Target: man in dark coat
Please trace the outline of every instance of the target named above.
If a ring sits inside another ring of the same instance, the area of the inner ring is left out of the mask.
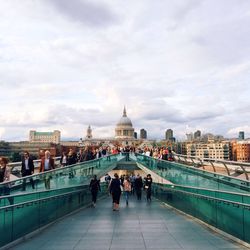
[[[22,177],[24,177],[32,175],[34,172],[34,166],[33,159],[30,158],[29,152],[25,151],[24,154],[24,156],[22,160],[22,165],[21,169]],[[25,191],[26,189],[26,180],[28,179],[24,179],[22,185],[22,190]],[[35,188],[34,186],[34,182],[31,176],[30,181],[31,184],[33,189]]]

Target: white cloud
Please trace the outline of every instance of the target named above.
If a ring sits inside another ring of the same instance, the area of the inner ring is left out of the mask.
[[[189,130],[198,130],[234,137],[238,129],[243,128],[247,134],[250,114],[249,103],[250,86],[249,81],[249,48],[250,38],[248,30],[250,20],[249,9],[250,5],[249,1],[223,0],[219,2],[214,0],[138,1],[129,4],[122,1],[77,0],[69,6],[66,0],[40,1],[29,0],[22,2],[15,0],[2,2],[0,8],[0,81],[1,95],[0,136],[6,140],[26,139],[29,129],[62,130],[62,136],[80,138],[89,124],[93,126],[93,132],[98,136],[113,136],[115,124],[122,114],[123,104],[127,106],[128,113],[137,132],[141,128],[145,128],[151,138],[163,138],[166,128],[172,128],[177,137],[184,139],[188,124]]]
[[[1,127],[0,128],[0,137],[1,139],[5,131],[5,128]]]

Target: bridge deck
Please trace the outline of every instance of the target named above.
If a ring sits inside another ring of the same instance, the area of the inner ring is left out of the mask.
[[[213,250],[218,249],[247,249],[240,245],[234,243],[229,240],[184,216],[179,214],[167,207],[157,200],[153,200],[151,204],[148,204],[144,201],[139,202],[130,196],[131,200],[127,208],[124,200],[121,200],[121,206],[120,211],[112,211],[110,198],[98,201],[97,207],[84,209],[52,225],[36,236],[12,248],[16,250],[25,250],[29,249],[44,250],[63,249],[67,250],[74,249],[108,250],[117,249],[177,249],[209,249]]]

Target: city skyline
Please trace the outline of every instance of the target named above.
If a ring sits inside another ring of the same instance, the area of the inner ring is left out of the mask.
[[[1,111],[0,118],[0,140],[12,141],[27,140],[30,130],[45,131],[61,130],[62,139],[84,137],[88,124],[92,127],[94,137],[113,137],[115,126],[122,113],[123,106],[126,105],[128,115],[137,133],[142,128],[147,130],[148,138],[163,139],[167,129],[173,129],[176,139],[185,139],[185,134],[199,130],[203,133],[220,134],[227,138],[237,138],[240,130],[245,132],[245,138],[250,137],[250,106],[249,102],[250,88],[249,82],[250,64],[250,35],[248,31],[250,20],[250,2],[245,0],[224,0],[220,1],[208,0],[166,1],[162,2],[140,1],[130,4],[120,1],[87,1],[83,0],[21,1],[1,1],[0,10],[0,64]]]

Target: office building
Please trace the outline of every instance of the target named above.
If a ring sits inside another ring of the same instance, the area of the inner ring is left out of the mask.
[[[47,143],[51,143],[60,144],[61,136],[61,132],[58,130],[54,130],[54,132],[38,132],[34,130],[31,130],[29,136],[29,142],[36,142]]]
[[[140,139],[147,139],[147,131],[145,129],[141,129],[140,132]]]
[[[239,139],[240,140],[244,140],[245,138],[244,131],[240,131],[239,134],[238,140]]]

